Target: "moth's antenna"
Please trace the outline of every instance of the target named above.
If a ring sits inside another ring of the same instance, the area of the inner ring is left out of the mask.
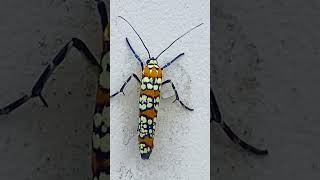
[[[183,34],[175,40],[165,49],[154,59],[158,59],[158,57],[168,49],[170,48],[168,47],[170,47],[177,41],[184,36],[189,33],[196,28],[202,25],[203,23],[200,24],[192,28],[185,33]]]
[[[151,59],[150,53],[148,49],[140,36],[134,28],[129,22],[130,21],[128,21],[124,18],[121,16],[117,16],[127,22],[129,25],[137,35],[141,41],[143,45],[147,51],[149,56],[149,59]]]

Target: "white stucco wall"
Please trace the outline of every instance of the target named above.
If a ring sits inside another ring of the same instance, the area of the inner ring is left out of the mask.
[[[138,149],[137,138],[139,85],[133,78],[125,90],[126,96],[120,95],[111,100],[111,179],[209,179],[210,158],[209,91],[210,83],[209,76],[210,70],[209,59],[210,37],[209,0],[195,1],[191,0],[177,1],[166,0],[156,1],[132,1],[128,0],[122,1],[112,0],[111,5],[111,93],[117,92],[126,79],[134,72],[141,78],[141,72],[139,64],[132,54],[125,41],[125,37],[129,38],[133,47],[143,60],[147,59],[148,55],[138,38],[127,24],[117,16],[122,15],[135,27],[149,49],[152,56],[156,56],[176,38],[194,26],[202,22],[205,24],[180,40],[158,59],[160,65],[163,65],[184,51],[184,56],[169,67],[165,69],[164,80],[172,79],[175,84],[180,97],[186,104],[194,108],[193,112],[186,111],[179,103],[171,103],[174,99],[173,92],[170,86],[164,86],[162,90],[166,98],[162,99],[158,116],[158,123],[155,135],[155,146],[149,160],[141,160]]]

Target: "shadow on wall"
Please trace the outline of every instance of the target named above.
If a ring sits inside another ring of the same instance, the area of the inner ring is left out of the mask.
[[[223,6],[215,2],[211,2],[211,87],[215,93],[216,98],[222,115],[222,119],[229,123],[231,127],[239,137],[258,147],[262,147],[263,140],[260,135],[255,132],[251,134],[252,130],[257,127],[259,114],[259,108],[264,108],[263,100],[259,91],[259,81],[257,78],[258,71],[262,71],[263,61],[259,55],[256,45],[248,39],[244,30],[241,25],[234,16],[223,11]],[[254,173],[254,168],[250,164],[246,163],[247,156],[253,155],[244,151],[232,142],[219,127],[216,123],[212,123],[211,128],[211,177],[215,179],[224,179],[229,176],[234,177],[241,175],[234,172],[236,167],[241,167],[239,171],[244,171],[249,170]]]

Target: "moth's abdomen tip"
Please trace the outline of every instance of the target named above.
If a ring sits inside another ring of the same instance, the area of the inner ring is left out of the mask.
[[[149,160],[151,154],[151,150],[149,153],[143,153],[141,154],[141,158],[144,160]]]

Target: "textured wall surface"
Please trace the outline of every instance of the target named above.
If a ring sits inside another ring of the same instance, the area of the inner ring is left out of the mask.
[[[72,50],[63,64],[58,68],[50,79],[43,93],[49,104],[49,108],[45,108],[41,102],[37,99],[32,100],[7,116],[0,116],[0,180],[6,180],[10,179],[17,180],[55,180],[90,179],[91,173],[90,163],[92,114],[94,109],[96,85],[97,78],[82,55],[75,50]],[[99,18],[96,8],[96,3],[92,0],[83,1],[73,0],[47,0],[43,1],[33,0],[28,1],[18,0],[14,1],[4,0],[0,2],[0,106],[3,106],[15,100],[23,94],[28,93],[46,65],[66,43],[73,37],[77,37],[86,42],[95,55],[99,58],[101,39]]]
[[[211,160],[212,179],[219,180],[254,180],[289,179],[293,180],[308,179],[313,180],[320,179],[319,169],[320,165],[319,155],[320,151],[319,139],[320,135],[319,106],[320,92],[320,86],[318,85],[320,60],[320,24],[318,20],[320,16],[319,12],[320,4],[318,0],[303,1],[293,0],[289,1],[249,0],[240,1],[234,0],[216,0],[211,3],[212,20],[211,43],[211,65],[212,78],[218,102],[224,118],[239,135],[251,143],[261,147],[266,147],[271,153],[265,157],[258,157],[242,150],[231,142],[216,125],[212,124],[211,135]]]
[[[181,99],[189,106],[194,107],[195,111],[191,112],[184,109],[177,103],[171,103],[174,99],[170,85],[162,88],[164,98],[160,103],[157,128],[155,135],[155,146],[149,160],[141,160],[137,142],[139,84],[133,79],[125,90],[126,96],[121,95],[111,100],[111,177],[115,179],[209,179],[209,60],[209,0],[198,1],[186,0],[170,1],[172,0],[151,1],[144,0],[140,1],[119,1],[113,0],[111,5],[111,93],[116,92],[130,75],[135,72],[141,78],[141,69],[137,61],[132,54],[125,41],[125,37],[129,38],[133,47],[143,60],[147,60],[147,53],[139,40],[132,30],[124,21],[116,17],[120,15],[128,19],[140,34],[150,51],[152,56],[156,56],[177,37],[192,27],[202,22],[205,24],[180,40],[159,58],[159,64],[163,65],[182,52],[186,54],[164,71],[164,79],[172,79],[176,86]]]

